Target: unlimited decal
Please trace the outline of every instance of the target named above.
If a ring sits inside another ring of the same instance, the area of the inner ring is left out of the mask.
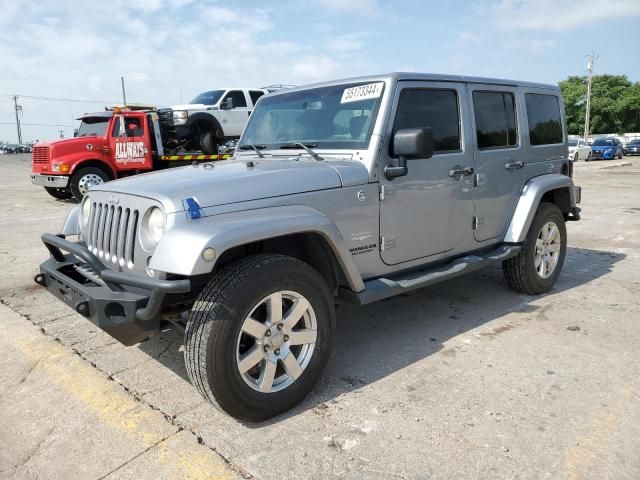
[[[145,151],[144,146],[144,142],[127,142],[125,143],[116,143],[115,145],[116,149],[115,156],[117,162],[140,161],[144,160]]]

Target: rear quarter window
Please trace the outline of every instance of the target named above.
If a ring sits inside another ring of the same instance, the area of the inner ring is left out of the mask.
[[[529,129],[530,144],[535,146],[539,145],[558,144],[563,142],[563,132],[561,120],[559,100],[557,96],[553,95],[526,93],[525,99]]]

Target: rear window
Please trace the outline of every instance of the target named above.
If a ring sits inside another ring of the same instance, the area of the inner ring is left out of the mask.
[[[552,95],[526,93],[525,98],[529,130],[530,141],[531,145],[542,145],[563,143],[563,135],[558,96]]]
[[[485,91],[474,91],[473,95],[474,113],[475,117],[477,141],[479,149],[505,148],[517,146],[516,114],[515,111],[515,99],[513,94],[509,92]]]

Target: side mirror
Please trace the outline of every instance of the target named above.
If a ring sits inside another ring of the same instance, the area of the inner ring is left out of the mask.
[[[79,131],[76,127],[73,132],[73,136],[76,137],[78,136]]]
[[[234,108],[233,105],[233,99],[232,97],[228,97],[221,103],[220,108],[223,110],[229,110]]]
[[[390,165],[385,168],[385,177],[390,180],[397,177],[407,175],[408,169],[406,162],[407,159],[427,159],[432,157],[433,153],[433,132],[431,128],[419,128],[415,129],[403,129],[396,132],[393,138],[392,149],[392,156],[397,158],[397,165]]]

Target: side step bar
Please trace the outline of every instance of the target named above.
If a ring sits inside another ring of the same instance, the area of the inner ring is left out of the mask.
[[[446,264],[419,270],[389,278],[379,278],[363,282],[366,289],[358,293],[345,288],[340,291],[341,298],[348,302],[364,305],[430,285],[476,270],[498,261],[502,261],[515,256],[519,253],[522,247],[518,245],[503,245],[496,249],[482,254],[470,255],[456,259]]]

